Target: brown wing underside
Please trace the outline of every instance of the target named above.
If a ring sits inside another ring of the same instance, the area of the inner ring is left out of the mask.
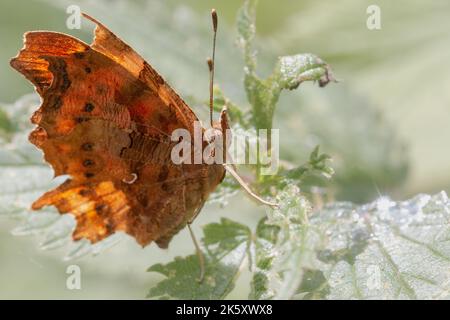
[[[52,32],[30,32],[25,34],[25,45],[17,57],[11,60],[11,65],[33,83],[43,100],[41,107],[33,114],[31,121],[38,126],[30,135],[30,141],[43,150],[46,161],[52,165],[56,175],[70,175],[70,179],[57,188],[45,194],[33,204],[33,210],[48,205],[55,205],[61,213],[69,212],[75,215],[78,224],[72,237],[77,240],[83,238],[96,242],[117,231],[128,232],[143,246],[155,240],[162,247],[167,246],[171,238],[201,207],[209,194],[222,179],[224,172],[222,166],[190,165],[174,165],[169,158],[173,142],[169,141],[173,129],[184,128],[193,133],[193,122],[197,119],[193,112],[153,69],[132,49],[94,19],[84,15],[97,24],[94,42],[90,46],[70,36]]]

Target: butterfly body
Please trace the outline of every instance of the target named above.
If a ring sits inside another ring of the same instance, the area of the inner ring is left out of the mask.
[[[30,135],[30,141],[43,150],[45,159],[53,168],[56,176],[69,175],[69,179],[57,188],[46,193],[33,204],[33,210],[52,204],[62,213],[72,213],[78,222],[72,237],[76,240],[86,238],[93,242],[99,241],[118,231],[123,231],[136,238],[137,242],[144,246],[154,241],[161,247],[167,247],[172,237],[197,215],[209,195],[223,179],[226,170],[219,164],[175,164],[171,159],[171,150],[178,141],[172,141],[171,134],[176,129],[184,129],[194,135],[194,122],[198,120],[193,112],[152,67],[132,49],[96,20],[84,15],[97,24],[94,42],[90,45],[65,34],[50,32],[30,32],[25,34],[25,45],[17,57],[11,59],[11,65],[31,81],[42,98],[42,104],[30,119],[37,126]]]

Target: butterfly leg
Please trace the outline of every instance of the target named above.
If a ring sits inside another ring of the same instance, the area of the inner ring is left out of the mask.
[[[247,193],[250,196],[254,199],[262,204],[267,205],[273,207],[279,207],[277,203],[270,202],[263,199],[251,190],[251,189],[248,185],[239,175],[235,170],[233,166],[228,164],[224,164],[225,169],[226,169],[244,189]]]
[[[189,222],[188,225],[189,232],[194,244],[196,251],[196,253],[198,257],[200,269],[200,275],[198,279],[196,280],[200,283],[203,281],[205,273],[205,259],[198,242],[193,231],[191,227],[191,222]]]
[[[200,212],[203,207],[204,201],[202,201],[202,205],[198,208],[197,209],[193,216],[188,220],[187,224],[191,238],[194,244],[199,262],[200,272],[199,278],[197,280],[200,284],[203,280],[205,275],[206,268],[204,255],[192,229],[191,226],[193,222]]]

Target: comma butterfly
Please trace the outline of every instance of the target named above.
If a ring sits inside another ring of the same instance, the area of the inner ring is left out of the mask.
[[[24,37],[24,47],[11,62],[11,66],[21,73],[34,84],[43,101],[40,107],[32,116],[30,121],[37,126],[29,136],[30,141],[43,151],[45,159],[53,168],[56,176],[69,175],[69,179],[55,189],[45,193],[31,207],[36,210],[49,205],[55,206],[60,213],[73,213],[77,222],[73,235],[74,240],[85,238],[94,243],[103,239],[117,231],[123,231],[134,237],[143,247],[154,241],[159,247],[166,248],[173,236],[193,220],[201,209],[209,195],[223,179],[227,169],[242,183],[238,175],[225,164],[174,164],[171,160],[171,150],[174,144],[170,137],[173,130],[181,128],[193,133],[193,123],[199,120],[191,109],[151,66],[142,57],[99,22],[86,14],[82,15],[96,24],[94,42],[90,45],[68,35],[54,32],[40,31],[27,32]],[[218,129],[227,126],[226,114],[222,113]],[[213,10],[214,41],[217,28],[217,16]],[[214,73],[214,58],[208,62],[212,80]],[[255,196],[247,186],[246,191]]]

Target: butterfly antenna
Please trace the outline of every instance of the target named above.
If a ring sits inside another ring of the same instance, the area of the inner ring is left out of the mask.
[[[210,80],[210,89],[209,101],[210,113],[210,122],[211,128],[213,125],[213,110],[214,94],[213,89],[214,91],[214,82],[215,60],[215,55],[216,39],[218,22],[218,18],[217,13],[215,9],[212,9],[211,13],[213,29],[213,39],[212,54],[212,58],[208,58],[207,61],[208,66],[209,70]]]
[[[216,10],[212,8],[211,14],[212,18],[213,32],[212,58],[208,58],[207,61],[210,77],[210,98],[209,102],[210,112],[210,122],[211,128],[213,125],[213,114],[214,92],[214,82],[215,60],[215,55],[216,41],[218,22],[218,18]],[[259,202],[263,204],[275,207],[279,206],[275,203],[269,202],[263,199],[256,194],[251,189],[246,183],[239,175],[233,165],[224,164],[225,169],[231,174],[250,196]],[[222,130],[225,130],[224,126],[222,126]],[[222,125],[224,120],[221,119]],[[225,114],[225,122],[226,120],[226,112]]]

